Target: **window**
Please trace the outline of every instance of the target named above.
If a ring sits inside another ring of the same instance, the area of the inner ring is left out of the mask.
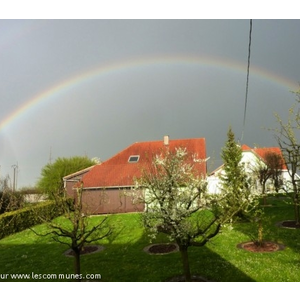
[[[129,157],[128,162],[133,163],[135,163],[139,161],[139,157],[141,156],[138,155],[133,155]]]

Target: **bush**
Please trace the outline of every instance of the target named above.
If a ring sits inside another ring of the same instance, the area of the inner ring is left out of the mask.
[[[5,213],[0,216],[0,240],[4,237],[21,231],[31,227],[35,225],[43,223],[43,219],[49,220],[54,218],[62,214],[62,210],[57,207],[56,202],[52,201],[48,201],[41,203],[24,208],[18,210]]]
[[[19,209],[23,206],[24,202],[24,197],[22,193],[18,192],[13,192],[9,190],[4,190],[6,191],[0,191],[0,214],[7,212],[12,211]]]

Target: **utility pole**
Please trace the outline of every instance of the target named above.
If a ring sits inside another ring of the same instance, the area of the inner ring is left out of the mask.
[[[18,169],[18,165],[12,165],[13,171],[13,184],[12,191],[15,192],[16,188],[16,172]]]

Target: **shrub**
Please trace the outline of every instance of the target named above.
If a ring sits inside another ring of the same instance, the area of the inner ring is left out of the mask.
[[[42,203],[41,203],[24,208],[18,210],[5,213],[0,216],[0,240],[4,237],[21,231],[31,227],[38,224],[43,223],[43,219],[45,219],[49,220],[54,218],[62,214],[62,210],[57,207],[56,202],[52,201],[47,201]],[[41,215],[44,218],[40,218]]]
[[[12,211],[19,209],[23,206],[24,202],[24,197],[22,193],[18,192],[13,192],[9,190],[4,190],[6,191],[0,191],[0,214],[7,212]]]

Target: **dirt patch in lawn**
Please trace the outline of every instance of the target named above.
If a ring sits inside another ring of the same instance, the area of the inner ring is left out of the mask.
[[[300,229],[300,224],[296,224],[296,221],[294,220],[287,220],[279,222],[276,225],[279,227],[290,229]]]
[[[145,252],[151,255],[162,255],[180,251],[179,250],[179,246],[175,243],[162,243],[158,244],[152,244],[144,248]],[[166,282],[185,282],[185,276],[183,275],[178,275],[171,277],[164,281]],[[209,281],[204,278],[204,277],[197,275],[192,275],[191,277],[191,281],[194,282],[206,282]]]
[[[247,241],[249,242],[245,242],[238,244],[238,248],[246,250],[251,252],[262,253],[279,251],[284,249],[285,248],[284,245],[275,242],[269,241],[264,241],[261,243],[254,242],[252,241]]]

